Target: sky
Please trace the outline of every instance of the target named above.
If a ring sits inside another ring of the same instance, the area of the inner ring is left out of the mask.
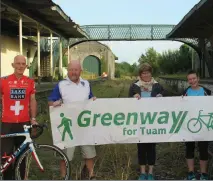
[[[201,0],[52,0],[61,7],[66,14],[77,24],[82,25],[109,24],[172,24],[177,25],[182,19],[191,9],[196,4]],[[134,42],[126,41],[113,41],[109,41],[107,42],[101,42],[107,44],[111,48],[113,52],[118,58],[118,62],[126,61],[132,64],[137,61],[141,54],[146,52],[149,47],[153,47],[157,51],[160,53],[167,50],[172,49],[178,49],[183,43],[172,41],[132,41]]]

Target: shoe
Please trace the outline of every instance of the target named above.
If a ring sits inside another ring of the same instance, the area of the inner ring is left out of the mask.
[[[154,180],[153,174],[148,174],[147,180]]]
[[[187,180],[196,180],[196,178],[194,172],[189,172],[187,176]]]
[[[139,180],[147,180],[147,175],[144,173],[140,174],[138,181]]]
[[[96,178],[97,177],[93,176],[88,179],[90,180],[96,180]]]
[[[208,180],[208,174],[204,173],[201,173],[200,180]]]

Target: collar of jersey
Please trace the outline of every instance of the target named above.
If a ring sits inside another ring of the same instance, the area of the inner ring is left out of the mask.
[[[64,79],[66,80],[70,83],[72,84],[76,84],[70,80],[68,76]],[[80,78],[80,82],[84,87],[85,83],[81,77]]]
[[[23,74],[20,78],[20,79],[17,78],[14,72],[12,75],[13,78],[17,80],[21,80],[24,79],[25,76]]]

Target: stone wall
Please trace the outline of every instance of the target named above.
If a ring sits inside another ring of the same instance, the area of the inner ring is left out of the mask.
[[[182,79],[172,78],[159,77],[158,79],[159,83],[160,83],[166,88],[168,87],[169,88],[175,93],[181,94],[184,90],[185,89],[189,86],[186,80]],[[209,81],[205,80],[201,80],[200,83],[200,84],[213,92],[213,81],[207,80]]]

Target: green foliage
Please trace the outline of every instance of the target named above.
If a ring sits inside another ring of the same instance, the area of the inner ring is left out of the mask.
[[[170,50],[166,51],[161,54],[157,53],[153,48],[149,48],[146,52],[145,54],[142,54],[138,61],[139,63],[140,64],[146,62],[152,65],[153,69],[153,74],[159,74],[159,73],[163,74],[167,74],[184,73],[188,71],[191,67],[192,53],[193,50],[186,45],[182,45],[179,49],[180,50]]]
[[[162,73],[163,72],[165,74],[169,74],[182,73],[186,72],[190,69],[191,69],[192,51],[195,51],[191,49],[186,45],[182,45],[179,50],[177,50],[171,51],[171,50],[161,53],[163,54],[159,56],[159,67]]]
[[[137,76],[138,74],[138,68],[139,68],[141,64],[146,62],[150,64],[153,68],[153,76],[156,76],[160,74],[165,74],[163,75],[170,74],[183,74],[187,72],[191,67],[192,54],[194,50],[193,50],[189,47],[187,45],[183,45],[177,50],[169,50],[162,53],[161,54],[157,52],[154,48],[149,48],[145,53],[141,55],[137,63],[132,64],[132,65],[127,62],[115,63],[115,76],[116,78],[120,78],[124,76]]]
[[[158,71],[158,58],[160,55],[156,50],[155,51],[153,47],[151,48],[150,48],[147,50],[145,54],[142,54],[138,61],[139,64],[145,63],[149,63],[152,66],[153,70],[153,74],[156,74]]]
[[[131,65],[127,62],[123,62],[119,63],[115,63],[115,77],[118,78],[119,78],[123,76],[135,76],[137,75],[137,71],[138,67],[136,63],[135,63]]]
[[[62,59],[62,65],[63,67],[67,67],[68,65],[68,57],[64,55]]]

